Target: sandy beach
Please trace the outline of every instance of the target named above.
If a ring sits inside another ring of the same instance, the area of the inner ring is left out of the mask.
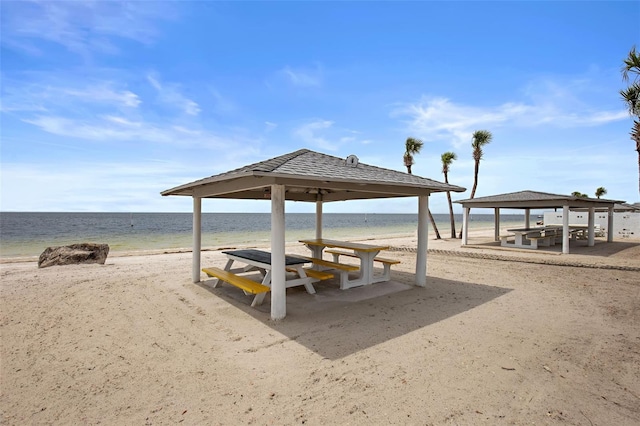
[[[393,248],[384,255],[403,261],[392,269],[392,281],[343,291],[334,282],[318,283],[316,295],[308,295],[301,287],[287,290],[287,319],[276,322],[270,320],[269,296],[257,310],[249,306],[251,298],[228,284],[213,289],[206,283],[191,283],[191,253],[179,252],[109,257],[105,265],[74,265],[38,269],[35,261],[5,262],[0,266],[2,280],[0,408],[3,424],[218,424],[223,425],[344,424],[487,425],[504,424],[640,425],[640,241],[598,242],[566,256],[552,251],[501,250],[486,242],[486,234],[471,237],[472,247],[460,248],[460,240],[429,241],[427,288],[414,287],[415,239],[410,236],[383,240]],[[225,258],[218,249],[203,252],[203,266],[224,266]],[[308,254],[303,246],[289,243],[286,252]]]

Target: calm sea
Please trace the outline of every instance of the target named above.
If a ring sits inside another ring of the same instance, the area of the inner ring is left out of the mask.
[[[0,258],[12,257],[37,256],[47,247],[83,242],[108,243],[111,251],[137,251],[184,248],[190,248],[192,244],[192,213],[52,213],[2,212],[0,216]],[[202,247],[215,247],[268,242],[270,235],[270,213],[202,213]],[[323,237],[337,239],[390,235],[415,234],[417,227],[417,214],[340,214],[324,213],[323,218]],[[287,242],[315,236],[315,213],[286,213],[286,238]],[[492,227],[494,218],[492,214],[472,214],[469,228]],[[449,215],[445,214],[434,214],[435,221],[443,238],[450,237]],[[501,223],[506,224],[522,224],[524,215],[501,215]],[[461,215],[456,215],[456,228],[461,227]],[[429,232],[433,236],[433,229],[429,224]]]

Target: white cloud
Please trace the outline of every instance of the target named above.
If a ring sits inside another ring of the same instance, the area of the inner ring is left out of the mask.
[[[2,97],[2,111],[23,122],[28,123],[49,134],[81,140],[112,143],[126,141],[142,145],[146,143],[158,143],[176,146],[197,146],[210,148],[223,147],[229,143],[241,143],[251,146],[261,143],[259,138],[239,128],[225,129],[214,128],[191,117],[200,111],[198,105],[180,94],[176,85],[163,85],[157,77],[149,76],[148,82],[155,87],[163,101],[180,106],[180,113],[176,114],[156,108],[153,102],[143,102],[141,96],[127,88],[127,75],[118,83],[115,79],[86,81],[71,75],[62,75],[55,73],[24,73],[10,79],[3,78]]]
[[[170,142],[171,140],[168,134],[153,126],[140,123],[134,124],[119,117],[109,116],[105,116],[97,120],[86,120],[56,116],[38,116],[32,119],[24,119],[23,121],[36,126],[49,133],[57,135],[89,140],[100,141],[144,140],[148,141],[165,142]]]
[[[233,112],[237,111],[238,108],[236,104],[226,97],[222,95],[219,91],[213,88],[209,89],[214,101],[214,105],[213,110],[218,113],[224,113],[224,114]]]
[[[294,129],[293,134],[294,137],[299,139],[303,142],[312,146],[331,151],[336,151],[338,148],[337,144],[329,140],[322,136],[318,135],[318,133],[331,128],[333,124],[333,121],[323,120],[320,120],[311,122]]]
[[[142,102],[138,95],[112,81],[96,80],[78,85],[70,79],[60,84],[51,76],[38,75],[39,83],[26,80],[16,80],[3,77],[4,86],[2,92],[2,111],[7,112],[17,111],[30,112],[38,112],[62,109],[67,109],[74,111],[78,109],[78,104],[129,109],[138,107]]]
[[[356,144],[366,145],[373,141],[360,138],[361,132],[348,129],[338,128],[334,127],[334,122],[329,120],[315,120],[299,126],[293,130],[292,134],[296,142],[301,141],[313,147],[334,152],[346,146],[352,147]]]
[[[102,83],[95,86],[86,88],[82,90],[72,89],[63,89],[59,92],[64,95],[76,97],[79,101],[105,103],[112,103],[119,106],[134,108],[138,107],[141,102],[140,98],[133,92],[126,90],[115,90],[110,87],[110,83]]]
[[[523,91],[528,100],[506,102],[498,105],[486,106],[456,103],[446,97],[424,97],[417,102],[400,105],[391,112],[391,116],[404,119],[409,132],[426,141],[449,140],[456,149],[468,144],[474,131],[480,129],[493,129],[502,127],[523,128],[531,128],[542,125],[567,128],[603,125],[628,118],[628,114],[623,109],[605,110],[595,107],[581,100],[581,96],[590,99],[584,92],[590,87],[586,82],[577,78],[569,88],[548,79],[530,83]]]
[[[181,93],[180,93],[178,85],[172,84],[164,84],[160,83],[159,78],[151,74],[146,77],[149,82],[158,92],[160,100],[167,105],[176,106],[188,115],[198,115],[201,111],[199,105],[194,101],[186,97]]]
[[[159,143],[168,145],[205,147],[208,149],[225,148],[231,143],[239,143],[246,145],[257,142],[246,136],[233,133],[223,136],[210,131],[195,129],[168,123],[155,123],[144,121],[132,121],[122,117],[111,115],[106,115],[93,118],[80,119],[56,116],[46,116],[42,115],[31,119],[24,119],[23,121],[38,127],[45,132],[61,136],[70,137],[82,140],[102,142],[115,142],[132,141],[140,144],[151,143]]]
[[[130,127],[136,127],[138,128],[142,126],[142,122],[137,122],[131,121],[125,118],[116,116],[108,115],[106,115],[102,117],[102,118],[113,123]]]
[[[297,87],[309,87],[320,86],[322,81],[322,73],[319,68],[313,69],[294,69],[288,66],[286,66],[280,71],[287,79],[291,84]]]
[[[160,192],[178,184],[194,180],[202,176],[193,176],[193,170],[180,163],[147,160],[136,163],[86,161],[72,165],[61,163],[34,164],[24,163],[3,163],[2,174],[2,200],[3,208],[15,211],[67,211],[74,205],[74,210],[87,211],[137,211],[157,208],[160,211],[166,211],[167,198],[161,196]],[[25,192],[31,196],[25,197]]]
[[[2,44],[13,49],[31,55],[47,55],[48,43],[58,44],[71,52],[85,56],[95,53],[113,54],[120,52],[115,42],[119,39],[126,39],[146,44],[153,42],[159,36],[155,23],[159,20],[166,20],[175,15],[174,7],[168,2],[155,2],[152,7],[145,2],[89,1],[58,1],[54,2],[34,1],[23,1],[19,2],[3,2],[3,31]]]

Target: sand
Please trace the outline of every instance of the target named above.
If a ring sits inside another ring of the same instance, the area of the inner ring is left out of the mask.
[[[640,242],[618,241],[583,249],[582,254],[560,255],[551,251],[500,250],[478,239],[473,247],[459,248],[459,240],[429,241],[427,288],[414,287],[415,239],[410,236],[385,240],[396,249],[384,255],[403,261],[393,269],[391,282],[342,291],[332,282],[316,285],[317,295],[309,295],[301,288],[288,289],[287,319],[276,322],[269,320],[269,297],[257,310],[249,306],[251,299],[234,287],[191,283],[191,253],[110,256],[105,265],[76,265],[38,269],[34,261],[0,264],[2,282],[0,403],[2,424],[247,424],[268,425],[301,424],[391,424],[442,425],[511,424],[640,425]],[[203,253],[203,266],[224,266],[225,259],[218,250]],[[306,253],[299,245],[288,245],[287,252]]]

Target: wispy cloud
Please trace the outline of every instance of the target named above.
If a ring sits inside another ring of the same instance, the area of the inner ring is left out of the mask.
[[[109,108],[126,109],[137,108],[142,102],[139,96],[120,84],[113,81],[100,80],[84,81],[80,84],[66,78],[64,82],[56,81],[48,76],[39,75],[35,77],[32,76],[17,80],[3,76],[2,101],[1,112],[39,112],[64,109],[77,110],[79,105],[92,105],[98,108]]]
[[[190,146],[211,149],[224,147],[229,143],[240,143],[246,145],[248,150],[260,144],[260,137],[248,134],[241,128],[224,127],[198,119],[199,105],[179,93],[179,85],[161,83],[159,76],[151,76],[146,80],[157,92],[163,106],[170,104],[168,108],[158,108],[153,99],[156,95],[149,91],[149,86],[139,84],[137,77],[126,74],[119,80],[82,80],[76,81],[76,75],[64,76],[57,73],[37,73],[13,76],[9,79],[3,77],[2,98],[1,112],[25,123],[30,124],[47,134],[80,140],[110,144],[124,142],[137,144],[154,143],[181,147]],[[137,92],[128,89],[129,85],[137,87]]]
[[[567,111],[553,104],[542,105],[538,104],[508,103],[490,107],[457,104],[446,98],[423,98],[418,103],[407,104],[395,109],[391,115],[395,117],[407,117],[406,123],[409,131],[428,141],[449,139],[456,148],[468,143],[473,132],[479,128],[494,128],[503,126],[522,127],[531,127],[543,124],[561,127],[594,126],[628,118],[628,114],[624,111],[583,111],[577,112]]]
[[[85,211],[113,211],[170,210],[171,200],[160,196],[160,192],[177,184],[201,178],[191,165],[175,162],[144,160],[128,163],[96,160],[70,163],[50,162],[44,165],[35,163],[3,163],[2,173],[3,185],[3,201],[17,211],[67,211],[70,205]],[[29,197],[23,197],[24,193],[33,194]],[[49,181],[50,186],[41,184]]]
[[[294,138],[298,138],[303,142],[312,146],[332,151],[336,151],[338,147],[336,143],[332,142],[319,134],[333,126],[333,122],[326,120],[318,120],[300,126],[293,131]]]
[[[296,127],[292,132],[293,138],[297,141],[301,141],[310,146],[329,151],[337,151],[344,146],[358,144],[367,144],[371,142],[370,140],[362,139],[358,136],[361,132],[335,127],[334,122],[329,120],[314,120]]]
[[[481,126],[485,127],[503,123],[516,117],[524,116],[529,108],[523,105],[513,104],[507,104],[494,108],[487,108],[456,104],[445,98],[423,98],[419,102],[402,106],[393,111],[392,116],[408,118],[407,125],[412,134],[418,135],[425,140],[452,139],[455,146],[459,146],[468,142],[470,135],[476,127]]]
[[[201,111],[198,103],[188,98],[181,93],[179,85],[175,84],[165,84],[161,83],[158,76],[153,74],[148,74],[147,79],[152,86],[157,90],[160,101],[168,105],[175,106],[180,109],[186,114],[197,116]]]
[[[232,113],[238,110],[238,106],[231,100],[227,97],[223,96],[218,90],[214,88],[210,88],[209,91],[214,101],[213,110],[217,113],[223,114]]]
[[[114,143],[118,142],[151,143],[157,143],[180,146],[200,146],[209,149],[224,148],[234,141],[237,143],[248,144],[251,139],[238,133],[231,132],[224,135],[209,131],[189,128],[181,125],[159,122],[141,121],[134,121],[121,116],[107,115],[85,118],[74,118],[51,115],[40,115],[23,121],[38,127],[47,133],[89,141]]]
[[[313,87],[320,86],[322,82],[322,70],[318,67],[314,69],[307,69],[301,68],[295,69],[289,66],[285,66],[279,73],[283,74],[292,85],[298,87]]]
[[[176,15],[171,4],[167,2],[157,2],[151,7],[145,2],[91,1],[21,1],[19,2],[3,2],[3,17],[2,44],[10,48],[32,55],[43,55],[47,53],[47,45],[51,43],[59,45],[71,52],[86,56],[92,53],[101,53],[114,54],[119,52],[117,39],[125,39],[147,44],[153,42],[158,36],[156,22]]]

